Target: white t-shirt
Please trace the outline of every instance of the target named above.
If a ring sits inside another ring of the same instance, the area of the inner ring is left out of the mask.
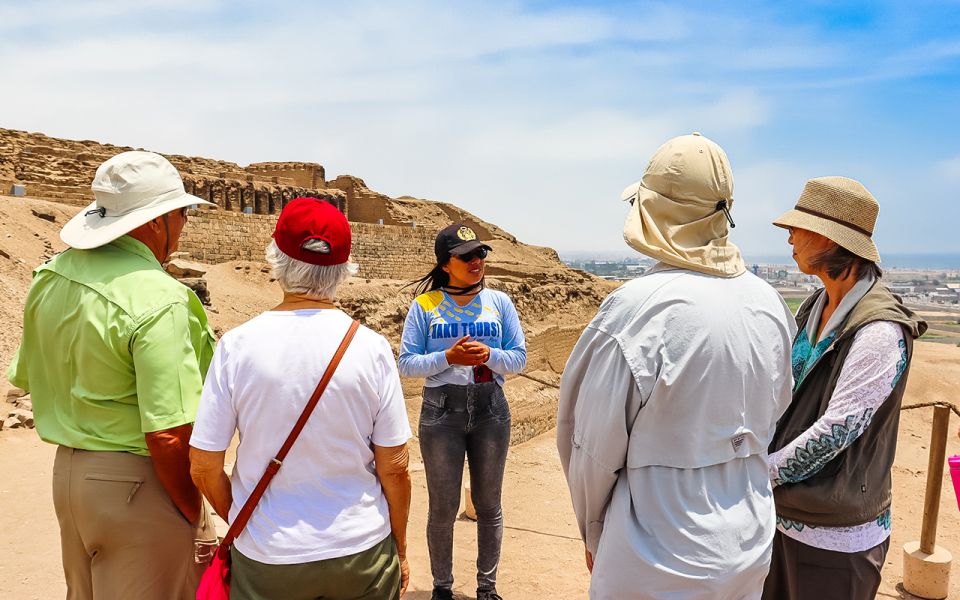
[[[370,548],[391,534],[388,506],[375,471],[372,443],[385,448],[405,444],[411,435],[395,360],[388,342],[380,334],[361,326],[308,422],[235,543],[238,550],[247,557],[268,564],[293,564],[351,555]],[[232,522],[293,427],[351,323],[350,317],[337,310],[314,309],[293,311],[268,311],[225,334],[218,344],[206,380],[190,444],[204,451],[226,450],[236,429],[241,436],[231,480],[233,499],[229,517]]]

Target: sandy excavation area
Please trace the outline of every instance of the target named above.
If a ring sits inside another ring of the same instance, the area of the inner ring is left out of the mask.
[[[553,424],[557,398],[555,387],[570,347],[610,287],[567,270],[522,272],[522,255],[492,283],[513,294],[529,337],[530,364],[526,376],[510,379],[507,390],[514,415],[514,444],[509,455],[504,493],[505,536],[498,590],[507,598],[584,598],[589,584],[580,541],[555,448]],[[58,529],[50,491],[54,447],[40,441],[33,430],[0,430],[0,513],[4,520],[0,540],[0,598],[13,600],[61,598],[66,593],[60,566]],[[29,285],[31,268],[62,247],[56,232],[77,209],[40,200],[6,199],[0,205],[0,320],[7,335],[0,337],[0,362],[5,368],[19,339],[22,302]],[[901,548],[905,542],[919,539],[932,414],[930,408],[903,412],[894,477],[893,535],[879,598],[910,598],[898,589],[902,571]],[[210,266],[206,276],[213,301],[210,320],[222,332],[276,303],[280,292],[258,262],[237,262]],[[396,347],[410,293],[399,281],[360,279],[343,290],[342,308],[386,335]],[[919,342],[916,351],[905,404],[935,401],[960,402],[960,348],[950,345]],[[427,498],[422,465],[414,439],[413,474],[414,489],[409,538],[412,580],[407,599],[428,600],[431,581],[424,534]],[[475,523],[461,519],[456,525],[455,588],[462,598],[474,598]],[[942,479],[938,543],[960,558],[960,513],[946,472]],[[403,381],[414,432],[419,408],[419,381]],[[960,454],[956,432],[960,419],[952,417],[947,454]],[[950,597],[960,599],[960,567],[955,567]],[[53,222],[33,215],[33,209],[55,217]]]

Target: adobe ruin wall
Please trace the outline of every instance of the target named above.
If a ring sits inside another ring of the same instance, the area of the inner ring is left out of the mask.
[[[212,210],[191,210],[179,244],[179,250],[190,254],[191,259],[209,263],[219,263],[237,260],[263,261],[265,249],[269,243],[277,220],[277,215],[246,214]],[[399,279],[410,280],[421,277],[432,268],[434,259],[432,252],[435,232],[407,226],[394,226],[352,222],[352,261],[359,265],[359,277],[374,279]]]
[[[344,193],[346,200],[347,208],[346,215],[350,221],[388,225],[408,226],[411,224],[397,219],[390,209],[392,199],[385,195],[370,190],[362,179],[348,175],[343,175],[325,183],[329,188],[338,190]]]
[[[341,190],[325,188],[325,171],[318,163],[292,162],[255,163],[245,168],[231,162],[203,158],[163,154],[181,173],[187,192],[214,203],[222,210],[242,212],[246,210],[258,214],[276,214],[292,197],[309,196],[326,199],[345,212],[347,195]],[[42,134],[0,128],[0,194],[9,194],[13,185],[23,185],[28,195],[82,207],[93,200],[90,184],[99,165],[113,155],[135,148],[81,141],[52,138]]]
[[[197,261],[212,263],[241,260],[261,261],[281,207],[294,198],[304,196],[319,197],[335,205],[347,216],[354,234],[352,257],[360,266],[360,277],[409,280],[424,275],[433,265],[432,249],[436,230],[451,222],[461,221],[474,228],[482,238],[516,241],[510,234],[451,205],[408,198],[394,199],[369,189],[362,179],[344,174],[328,182],[322,164],[306,162],[261,162],[242,167],[235,163],[198,157],[164,155],[180,171],[187,192],[214,203],[216,207],[193,210],[179,247]],[[0,196],[11,193],[14,184],[26,187],[26,195],[83,207],[94,200],[89,186],[99,165],[113,155],[133,148],[87,141],[59,139],[41,134],[0,128]]]

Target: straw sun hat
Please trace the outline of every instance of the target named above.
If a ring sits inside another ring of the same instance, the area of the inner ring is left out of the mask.
[[[96,199],[65,224],[60,234],[62,241],[73,248],[88,249],[102,246],[132,231],[138,227],[164,214],[183,207],[212,203],[186,193],[183,182],[176,168],[166,159],[158,154],[144,151],[127,151],[119,154],[107,160],[98,168],[91,186]]]
[[[876,263],[880,263],[880,254],[871,238],[879,211],[879,206],[876,200],[860,182],[845,177],[832,176],[808,180],[794,209],[787,211],[772,223],[777,226],[785,228],[800,228],[820,234],[856,255]]]

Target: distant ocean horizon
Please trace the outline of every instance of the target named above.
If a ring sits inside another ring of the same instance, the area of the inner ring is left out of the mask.
[[[912,254],[891,254],[881,254],[882,259],[880,264],[882,268],[907,269],[939,270],[952,271],[960,270],[960,253]],[[744,257],[745,262],[749,264],[794,264],[791,255],[757,255]]]
[[[880,265],[883,268],[936,270],[955,271],[960,270],[960,253],[907,253],[903,254],[892,253],[883,255]],[[606,260],[619,261],[629,259],[646,258],[642,254],[618,251],[558,251],[562,260],[582,261],[597,260]],[[771,254],[767,255],[747,255],[743,258],[748,265],[757,264],[775,264],[790,265],[794,264],[791,256],[786,254]]]

